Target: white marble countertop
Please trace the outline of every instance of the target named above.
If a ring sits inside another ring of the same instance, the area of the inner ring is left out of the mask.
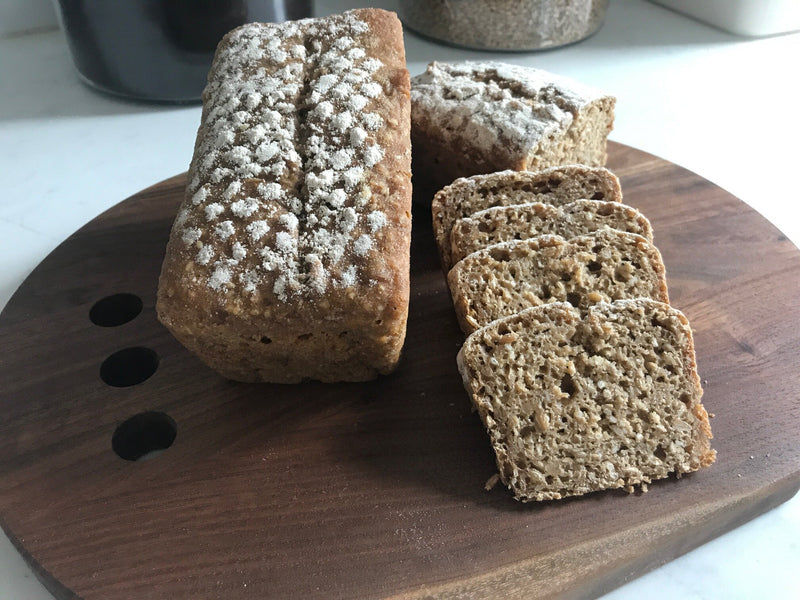
[[[579,44],[549,52],[490,55],[495,58],[551,70],[606,89],[618,96],[616,126],[611,139],[651,152],[698,173],[736,195],[778,226],[796,245],[800,245],[800,195],[794,178],[800,165],[800,119],[797,112],[798,78],[793,73],[800,54],[800,33],[753,40],[732,36],[642,0],[612,0],[606,23],[598,34]],[[0,307],[4,305],[33,268],[68,235],[107,208],[147,186],[187,169],[201,110],[197,107],[172,107],[135,104],[97,94],[78,82],[62,34],[52,28],[0,37],[0,171],[4,188],[0,197],[0,252],[5,262],[0,274]],[[798,598],[800,581],[800,496],[776,509],[609,594],[608,599],[667,599]],[[5,536],[0,533],[0,598],[35,600],[51,599]],[[431,60],[476,59],[487,55],[431,43],[409,33],[406,38],[409,69],[415,75]],[[317,12],[322,14],[371,3],[330,0],[317,2]],[[379,6],[391,6],[391,2],[372,2]]]

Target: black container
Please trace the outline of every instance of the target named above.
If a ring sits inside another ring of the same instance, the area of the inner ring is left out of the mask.
[[[246,22],[278,22],[306,17],[311,14],[311,0],[58,0],[57,7],[77,70],[86,82],[102,91],[135,99],[169,102],[195,102],[199,100],[217,44],[226,32]]]

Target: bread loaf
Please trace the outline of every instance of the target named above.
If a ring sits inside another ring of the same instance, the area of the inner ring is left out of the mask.
[[[447,272],[453,265],[450,244],[451,231],[458,219],[469,216],[478,211],[492,207],[537,202],[559,205],[582,199],[621,201],[622,197],[619,181],[615,175],[604,168],[581,165],[567,165],[534,172],[504,171],[458,179],[437,192],[432,201],[433,230],[443,268]]]
[[[457,220],[450,234],[451,260],[456,263],[472,252],[499,242],[526,239],[545,234],[558,235],[567,239],[606,228],[610,228],[637,234],[652,242],[653,238],[652,228],[647,218],[636,209],[618,202],[591,200],[579,200],[559,206],[535,202],[536,203],[492,207]]]
[[[434,192],[459,177],[505,170],[539,170],[550,166],[577,163],[603,167],[607,156],[607,137],[613,126],[615,100],[612,96],[570,79],[540,70],[498,62],[472,62],[448,63],[432,62],[425,72],[412,79],[412,145],[414,149],[414,186]]]
[[[712,435],[706,410],[701,403],[702,390],[696,367],[691,329],[683,313],[665,304],[644,298],[597,304],[584,313],[564,302],[532,308],[496,321],[470,335],[458,355],[458,366],[465,385],[490,437],[501,479],[520,501],[558,499],[604,489],[623,488],[629,491],[674,473],[678,476],[709,466],[716,458],[709,441]]]
[[[203,110],[185,196],[172,230],[159,283],[157,309],[160,320],[186,347],[227,378],[245,381],[296,382],[306,378],[325,381],[366,380],[391,371],[397,364],[405,336],[409,289],[410,208],[410,101],[401,25],[395,14],[367,8],[329,17],[276,24],[247,24],[231,32],[220,42],[203,96]]]
[[[558,236],[545,235],[527,240],[500,243],[472,253],[456,264],[447,277],[457,317],[462,330],[468,334],[498,318],[509,315],[529,307],[563,300],[584,311],[593,304],[626,298],[645,297],[668,303],[664,264],[658,249],[640,235],[607,229],[566,240]]]

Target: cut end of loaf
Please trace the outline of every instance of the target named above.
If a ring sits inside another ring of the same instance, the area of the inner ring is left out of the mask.
[[[607,158],[606,139],[613,126],[615,99],[608,94],[570,79],[540,70],[493,61],[475,62],[466,61],[457,63],[432,62],[426,71],[412,79],[412,115],[415,156],[415,184],[436,189],[460,177],[509,169],[516,171],[536,170],[555,165],[577,163],[603,167]]]
[[[666,304],[644,298],[597,304],[584,314],[564,302],[533,308],[496,321],[470,335],[458,356],[458,365],[466,387],[491,438],[501,479],[520,501],[553,500],[600,490],[622,488],[629,491],[672,474],[679,476],[713,464],[716,455],[710,444],[711,433],[707,412],[701,403],[702,391],[697,373],[691,331],[684,315]]]

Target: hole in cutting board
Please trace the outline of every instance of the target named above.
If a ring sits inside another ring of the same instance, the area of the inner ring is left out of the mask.
[[[112,448],[119,457],[129,461],[142,461],[154,458],[171,446],[177,436],[177,425],[171,417],[163,412],[147,411],[132,416],[117,427],[112,436]]]
[[[158,356],[152,349],[141,347],[130,347],[116,352],[105,359],[100,368],[100,377],[107,384],[116,387],[126,387],[138,384],[149,378],[157,369],[159,361]]]
[[[132,320],[138,316],[142,310],[143,304],[142,299],[133,294],[127,293],[118,293],[104,298],[95,303],[90,310],[89,317],[92,323],[99,326],[106,327],[112,327],[119,326]]]

